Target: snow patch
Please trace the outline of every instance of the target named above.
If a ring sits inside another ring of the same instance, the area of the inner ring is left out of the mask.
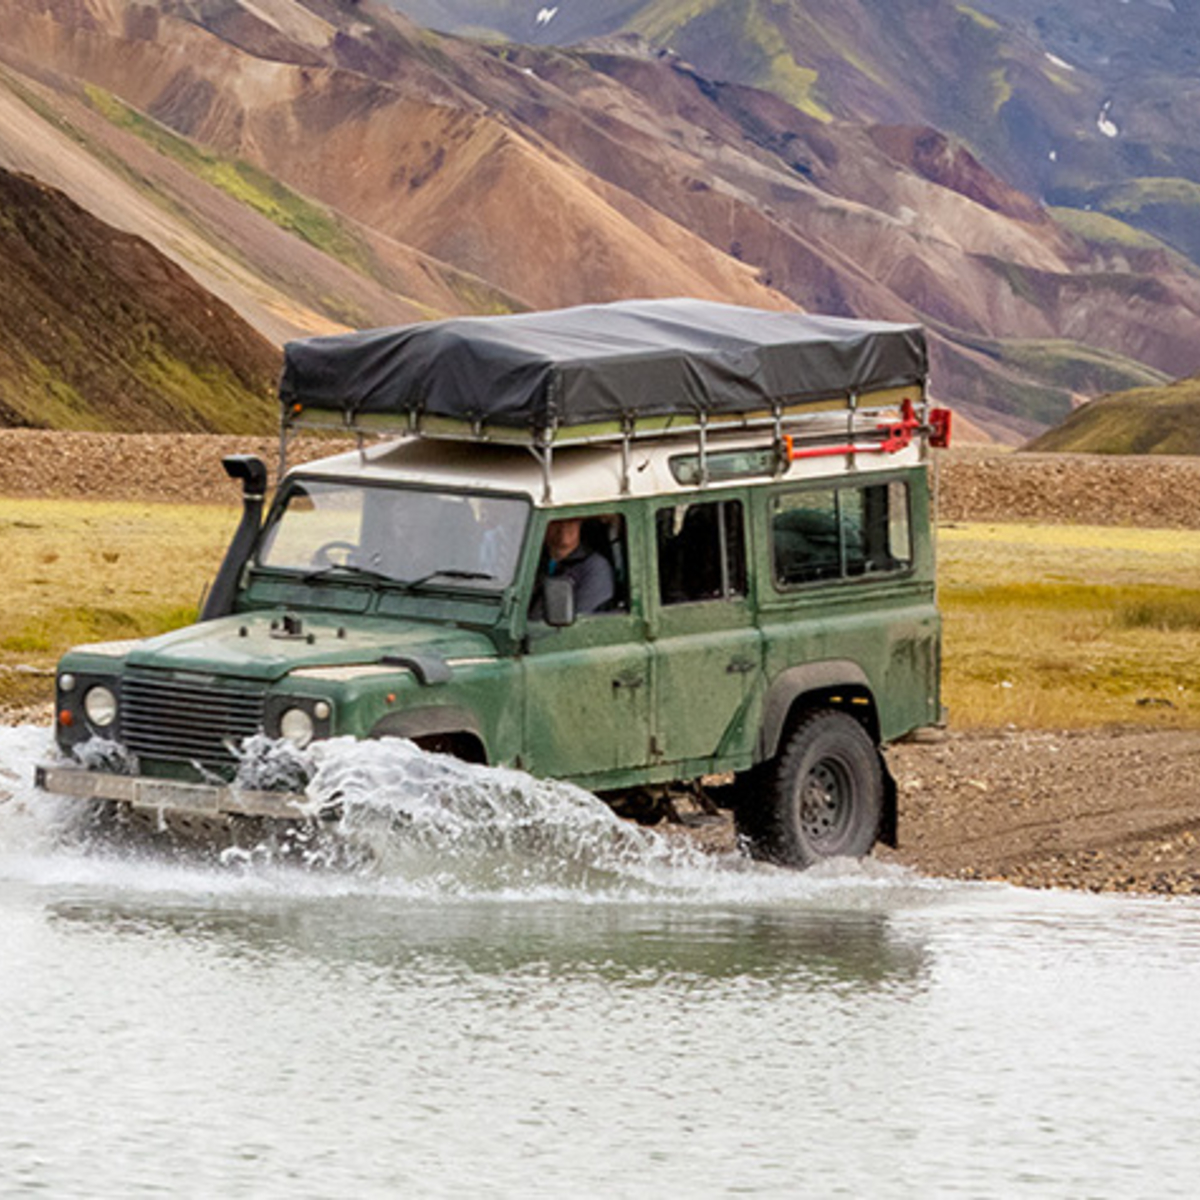
[[[1109,115],[1113,102],[1111,99],[1105,101],[1097,118],[1097,127],[1104,136],[1111,138],[1119,137],[1120,130],[1116,123],[1112,121]]]
[[[559,6],[552,7],[543,7],[538,12],[535,21],[536,26],[541,27],[548,25],[559,12]]]

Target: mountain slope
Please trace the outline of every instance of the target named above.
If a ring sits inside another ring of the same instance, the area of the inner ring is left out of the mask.
[[[693,0],[565,0],[539,8],[519,0],[389,0],[427,26],[453,31],[485,29],[518,42],[563,45],[634,31],[684,57],[709,77],[766,88],[824,118],[931,125],[958,136],[1010,181],[1036,194],[1057,195],[1090,181],[1105,185],[1147,172],[1147,164],[1158,163],[1157,176],[1198,179],[1200,151],[1191,135],[1200,112],[1200,93],[1195,87],[1200,10],[1193,2],[1102,0],[1086,5],[1066,0],[858,0]]]
[[[1200,455],[1200,375],[1175,382],[1165,387],[1137,389],[1100,397],[1077,410],[1061,425],[1048,431],[1028,445],[1029,450],[1078,452],[1082,453]]]
[[[431,315],[514,303],[483,280],[419,253],[284,188],[271,178],[254,178],[251,166],[204,151],[123,105],[109,93],[90,85],[81,95],[71,80],[35,79],[11,68],[0,68],[0,165],[30,174],[60,189],[108,223],[145,237],[274,342],[310,332],[331,332],[349,325],[376,325],[423,319]]]
[[[143,240],[104,225],[60,193],[24,176],[0,170],[0,393],[0,424],[64,428],[265,432],[275,425],[278,411],[271,395],[280,364],[276,350],[229,309]]]
[[[12,112],[21,111],[29,132],[21,143],[0,120],[0,162],[59,175],[79,200],[93,192],[113,223],[125,205],[139,228],[277,341],[301,329],[388,323],[447,313],[541,307],[633,296],[696,295],[741,303],[924,322],[930,330],[937,392],[994,432],[1015,441],[1059,420],[1095,388],[1154,382],[1195,369],[1200,276],[1183,258],[1152,238],[1120,237],[1121,223],[1070,225],[988,169],[964,142],[899,118],[920,108],[899,96],[885,125],[836,118],[819,89],[790,103],[768,92],[715,81],[684,59],[626,38],[571,51],[440,38],[371,3],[335,4],[328,0],[173,0],[153,8],[125,0],[0,0]],[[598,3],[587,11],[622,21],[637,8],[647,30],[668,8]],[[689,5],[691,14],[754,16],[756,4]]]

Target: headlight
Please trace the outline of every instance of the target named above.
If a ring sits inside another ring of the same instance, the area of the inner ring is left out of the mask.
[[[107,687],[98,685],[89,689],[84,698],[84,710],[90,724],[97,727],[105,728],[112,724],[117,714],[117,702],[115,694]]]
[[[279,727],[281,736],[299,748],[304,748],[312,739],[314,732],[314,723],[308,712],[301,708],[294,707],[288,709],[282,714]]]

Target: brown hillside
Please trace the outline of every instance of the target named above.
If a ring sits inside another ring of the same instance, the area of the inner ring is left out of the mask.
[[[126,428],[249,431],[269,429],[275,413],[270,393],[278,372],[278,352],[234,313],[143,240],[104,225],[65,196],[29,178],[0,170],[0,329],[0,423],[64,428]]]
[[[482,280],[364,226],[357,225],[296,198],[302,214],[316,219],[317,232],[308,238],[294,229],[295,216],[272,208],[270,195],[246,196],[237,192],[238,176],[219,158],[212,162],[217,179],[207,178],[127,125],[112,120],[60,80],[57,88],[15,71],[0,69],[0,165],[26,173],[60,189],[103,221],[143,237],[234,308],[262,334],[278,344],[297,335],[332,332],[351,326],[385,325],[515,303]]]
[[[959,146],[930,131],[876,131],[802,111],[773,95],[704,78],[682,60],[632,42],[576,51],[489,46],[423,32],[371,0],[344,6],[317,0],[181,0],[155,9],[124,0],[0,0],[1,59],[26,72],[26,90],[70,118],[96,159],[116,158],[155,202],[182,206],[196,261],[215,243],[226,258],[205,280],[277,340],[300,326],[381,324],[443,314],[676,294],[925,323],[931,331],[938,394],[1012,441],[1057,422],[1092,391],[1089,368],[1100,353],[1113,388],[1194,371],[1200,276],[1168,254],[1091,242],[1064,229],[1035,202],[1005,186]],[[160,229],[155,242],[175,255],[179,229]],[[257,278],[231,297],[230,274],[250,270]],[[8,135],[0,125],[0,164]]]

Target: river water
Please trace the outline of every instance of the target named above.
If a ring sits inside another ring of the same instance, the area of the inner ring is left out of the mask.
[[[302,866],[263,853],[207,863],[78,843],[61,811],[34,796],[26,781],[48,735],[28,727],[0,730],[0,868],[0,1196],[311,1196],[746,1196],[1193,1197],[1200,1174],[1200,907],[1194,901],[1095,897],[936,881],[877,864],[836,864],[804,875],[700,855],[618,821],[584,792],[421,756],[402,743],[329,747],[318,780],[346,797],[348,836],[373,852],[360,863]]]

